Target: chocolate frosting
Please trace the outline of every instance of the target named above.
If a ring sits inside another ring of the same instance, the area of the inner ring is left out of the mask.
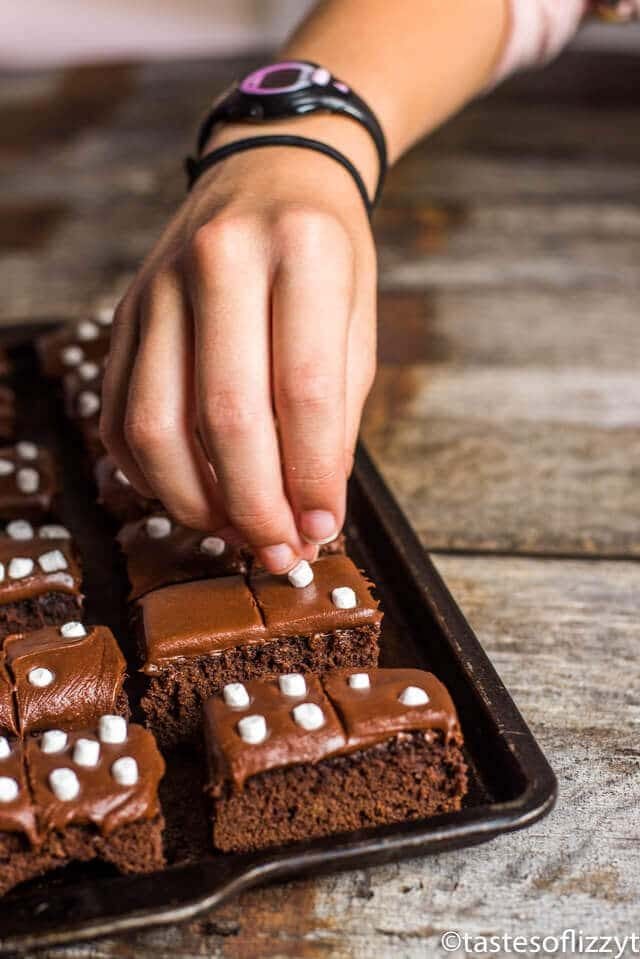
[[[114,636],[107,627],[97,626],[90,629],[86,637],[68,638],[62,636],[58,627],[47,627],[28,633],[8,636],[3,645],[8,669],[14,680],[20,730],[24,734],[54,728],[71,729],[90,725],[102,714],[115,712],[124,682],[126,663]],[[53,673],[54,679],[50,685],[43,687],[34,686],[28,679],[30,671],[38,667],[45,667]]]
[[[45,833],[51,830],[61,830],[71,824],[94,824],[106,836],[124,824],[155,818],[160,811],[157,793],[158,785],[165,771],[165,765],[151,733],[139,726],[129,725],[127,740],[121,744],[100,743],[100,755],[97,767],[80,766],[72,761],[74,745],[78,738],[98,739],[97,730],[92,728],[69,733],[67,748],[59,752],[50,754],[42,753],[39,736],[28,740],[26,745],[27,767],[40,830]],[[57,799],[50,786],[49,776],[52,771],[60,768],[72,768],[80,782],[80,793],[75,799],[64,801]],[[135,758],[139,774],[138,782],[132,786],[121,786],[114,779],[110,769],[117,759],[125,756]]]
[[[13,686],[4,662],[4,657],[0,661],[0,735],[4,735],[7,733],[17,734],[18,730],[16,721],[13,692]]]
[[[74,546],[68,541],[35,539],[23,541],[0,537],[0,561],[4,568],[4,577],[0,583],[0,605],[18,602],[25,599],[34,598],[50,592],[62,592],[74,595],[81,599],[81,572],[75,557]],[[54,550],[61,551],[67,567],[48,573],[43,570],[38,561],[40,557]],[[18,558],[32,559],[34,568],[30,574],[19,578],[12,578],[9,573],[10,560]]]
[[[10,802],[0,802],[0,832],[21,833],[25,834],[33,845],[37,845],[38,839],[34,809],[28,785],[24,760],[24,749],[22,743],[16,740],[9,740],[11,752],[6,758],[0,758],[0,776],[8,777],[16,781],[18,785],[18,792],[16,798]]]
[[[302,697],[288,697],[281,692],[277,681],[253,680],[244,684],[251,700],[250,705],[241,711],[225,704],[223,695],[214,696],[204,705],[204,729],[210,776],[209,790],[218,795],[227,783],[240,790],[247,778],[274,768],[303,763],[314,763],[339,755],[344,755],[385,742],[404,732],[442,732],[446,741],[460,732],[456,710],[446,689],[431,673],[412,669],[372,669],[367,670],[370,689],[354,689],[349,686],[349,677],[360,670],[344,669],[329,672],[318,678],[305,674],[308,692]],[[237,721],[242,715],[264,715],[268,732],[264,743],[250,744],[241,739]],[[313,733],[305,730],[293,720],[293,708],[300,702],[316,703],[322,710],[326,723]],[[414,706],[403,705],[397,698],[411,685],[427,693],[428,703]]]
[[[117,539],[127,558],[127,571],[131,587],[130,600],[137,599],[149,591],[173,584],[195,580],[245,573],[247,569],[246,557],[241,550],[227,543],[221,556],[214,556],[202,550],[201,545],[207,535],[172,522],[170,535],[154,539],[147,532],[145,518],[127,524],[120,530]],[[171,522],[166,513],[154,513],[153,516],[161,517]]]
[[[95,467],[94,473],[98,492],[98,502],[112,515],[122,522],[138,518],[161,506],[157,501],[148,499],[137,492],[131,484],[121,482],[118,478],[118,467],[110,455],[101,457]]]
[[[7,473],[3,470],[0,474],[0,515],[6,520],[16,518],[37,519],[51,511],[53,500],[58,490],[57,475],[53,459],[49,451],[39,446],[35,458],[26,458],[19,453],[20,444],[0,447],[0,460],[7,461],[13,465],[13,470]],[[32,493],[23,493],[18,486],[18,478],[21,470],[34,470],[38,475],[38,489]]]
[[[96,327],[98,335],[94,339],[82,340],[79,335],[79,323],[74,322],[40,336],[37,341],[37,350],[41,365],[45,376],[52,378],[60,378],[69,372],[70,367],[63,362],[63,352],[67,346],[78,346],[82,351],[82,361],[88,361],[98,362],[104,359],[109,351],[110,331],[108,327]]]

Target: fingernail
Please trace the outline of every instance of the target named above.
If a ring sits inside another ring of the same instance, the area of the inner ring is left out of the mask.
[[[334,540],[338,533],[337,524],[334,516],[331,512],[323,510],[311,510],[301,514],[300,521],[300,531],[302,535],[307,541],[317,545],[323,545]]]
[[[279,545],[269,546],[258,550],[258,556],[264,566],[272,572],[276,573],[288,571],[294,564],[296,558],[291,548],[286,544],[277,544]]]

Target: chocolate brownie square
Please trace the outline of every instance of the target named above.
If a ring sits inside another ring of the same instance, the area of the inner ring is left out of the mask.
[[[39,538],[20,541],[5,537],[0,539],[0,636],[34,630],[49,625],[57,625],[81,619],[83,600],[81,589],[81,574],[72,544],[65,540],[45,541]]]
[[[158,798],[158,785],[164,773],[164,763],[149,732],[116,716],[103,716],[95,726],[79,731],[50,730],[22,744],[0,739],[0,865],[0,894],[22,881],[74,861],[86,861],[97,858],[113,864],[124,873],[147,872],[162,868],[164,861],[162,842],[163,819]]]
[[[249,553],[233,546],[216,536],[210,536],[175,523],[165,512],[158,512],[127,524],[120,531],[117,540],[126,557],[127,572],[131,588],[129,599],[134,601],[149,591],[176,583],[247,573]]]
[[[66,412],[70,419],[74,422],[82,437],[86,451],[92,463],[96,462],[107,453],[100,438],[99,426],[101,406],[102,383],[104,372],[104,363],[85,360],[64,377],[63,384]]]
[[[10,635],[4,641],[3,649],[7,670],[13,681],[19,731],[23,735],[52,728],[74,729],[91,725],[103,714],[129,714],[128,701],[123,689],[126,667],[125,659],[111,631],[105,626],[84,627],[80,622],[68,622],[59,627],[47,627],[27,633]]]
[[[58,491],[57,473],[53,459],[49,451],[29,441],[21,441],[12,446],[0,447],[0,519],[24,518],[30,520],[42,519],[52,512],[55,497]]]
[[[289,674],[273,680],[231,684],[204,705],[205,744],[209,768],[208,792],[213,808],[213,845],[224,852],[242,852],[412,819],[420,819],[460,809],[467,787],[466,767],[462,752],[462,736],[455,708],[444,686],[431,674],[418,670],[371,669],[366,672],[340,670],[318,677]]]
[[[39,337],[36,343],[36,347],[42,371],[45,376],[51,378],[60,378],[86,361],[93,362],[102,362],[108,353],[110,337],[110,324],[102,322],[102,318],[97,315],[94,319],[70,323],[46,333]]]
[[[326,556],[314,563],[314,582],[305,588],[295,588],[287,579],[260,572],[247,583],[241,575],[184,583],[149,592],[137,602],[134,617],[139,647],[148,684],[140,706],[163,747],[199,735],[201,703],[228,683],[293,671],[315,672],[339,666],[370,666],[376,664],[382,615],[364,577],[346,556]],[[346,590],[348,604],[341,603],[339,590]]]
[[[18,735],[18,724],[15,710],[15,706],[13,692],[13,684],[6,667],[4,656],[0,656],[0,732],[4,734],[8,733],[14,735]]]
[[[112,517],[122,523],[126,523],[137,519],[162,508],[158,501],[143,496],[137,492],[123,472],[117,465],[111,456],[107,455],[103,457],[97,462],[94,475],[98,492],[98,502]]]

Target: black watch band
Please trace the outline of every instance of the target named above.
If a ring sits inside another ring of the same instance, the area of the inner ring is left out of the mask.
[[[387,153],[384,133],[374,113],[357,94],[323,67],[308,61],[285,61],[261,67],[248,75],[217,101],[201,125],[197,141],[197,150],[200,157],[214,128],[218,123],[231,122],[256,123],[304,115],[316,112],[328,112],[347,116],[364,126],[373,140],[379,157],[379,177],[371,205],[377,204],[381,192],[387,167]]]

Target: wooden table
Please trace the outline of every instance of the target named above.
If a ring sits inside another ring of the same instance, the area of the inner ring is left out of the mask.
[[[471,850],[250,892],[207,918],[184,926],[50,953],[57,956],[418,957],[443,955],[439,937],[448,928],[471,934],[556,934],[571,926],[590,934],[631,934],[640,906],[640,706],[638,601],[640,596],[640,125],[640,68],[635,58],[571,54],[545,73],[519,79],[471,108],[406,158],[393,174],[376,225],[381,262],[380,373],[366,415],[365,436],[379,463],[556,769],[562,794],[554,814],[527,830]],[[1,83],[0,168],[4,188],[0,218],[0,314],[4,322],[33,317],[80,315],[122,286],[183,192],[179,162],[209,96],[247,64],[236,62],[107,67],[8,77]]]

